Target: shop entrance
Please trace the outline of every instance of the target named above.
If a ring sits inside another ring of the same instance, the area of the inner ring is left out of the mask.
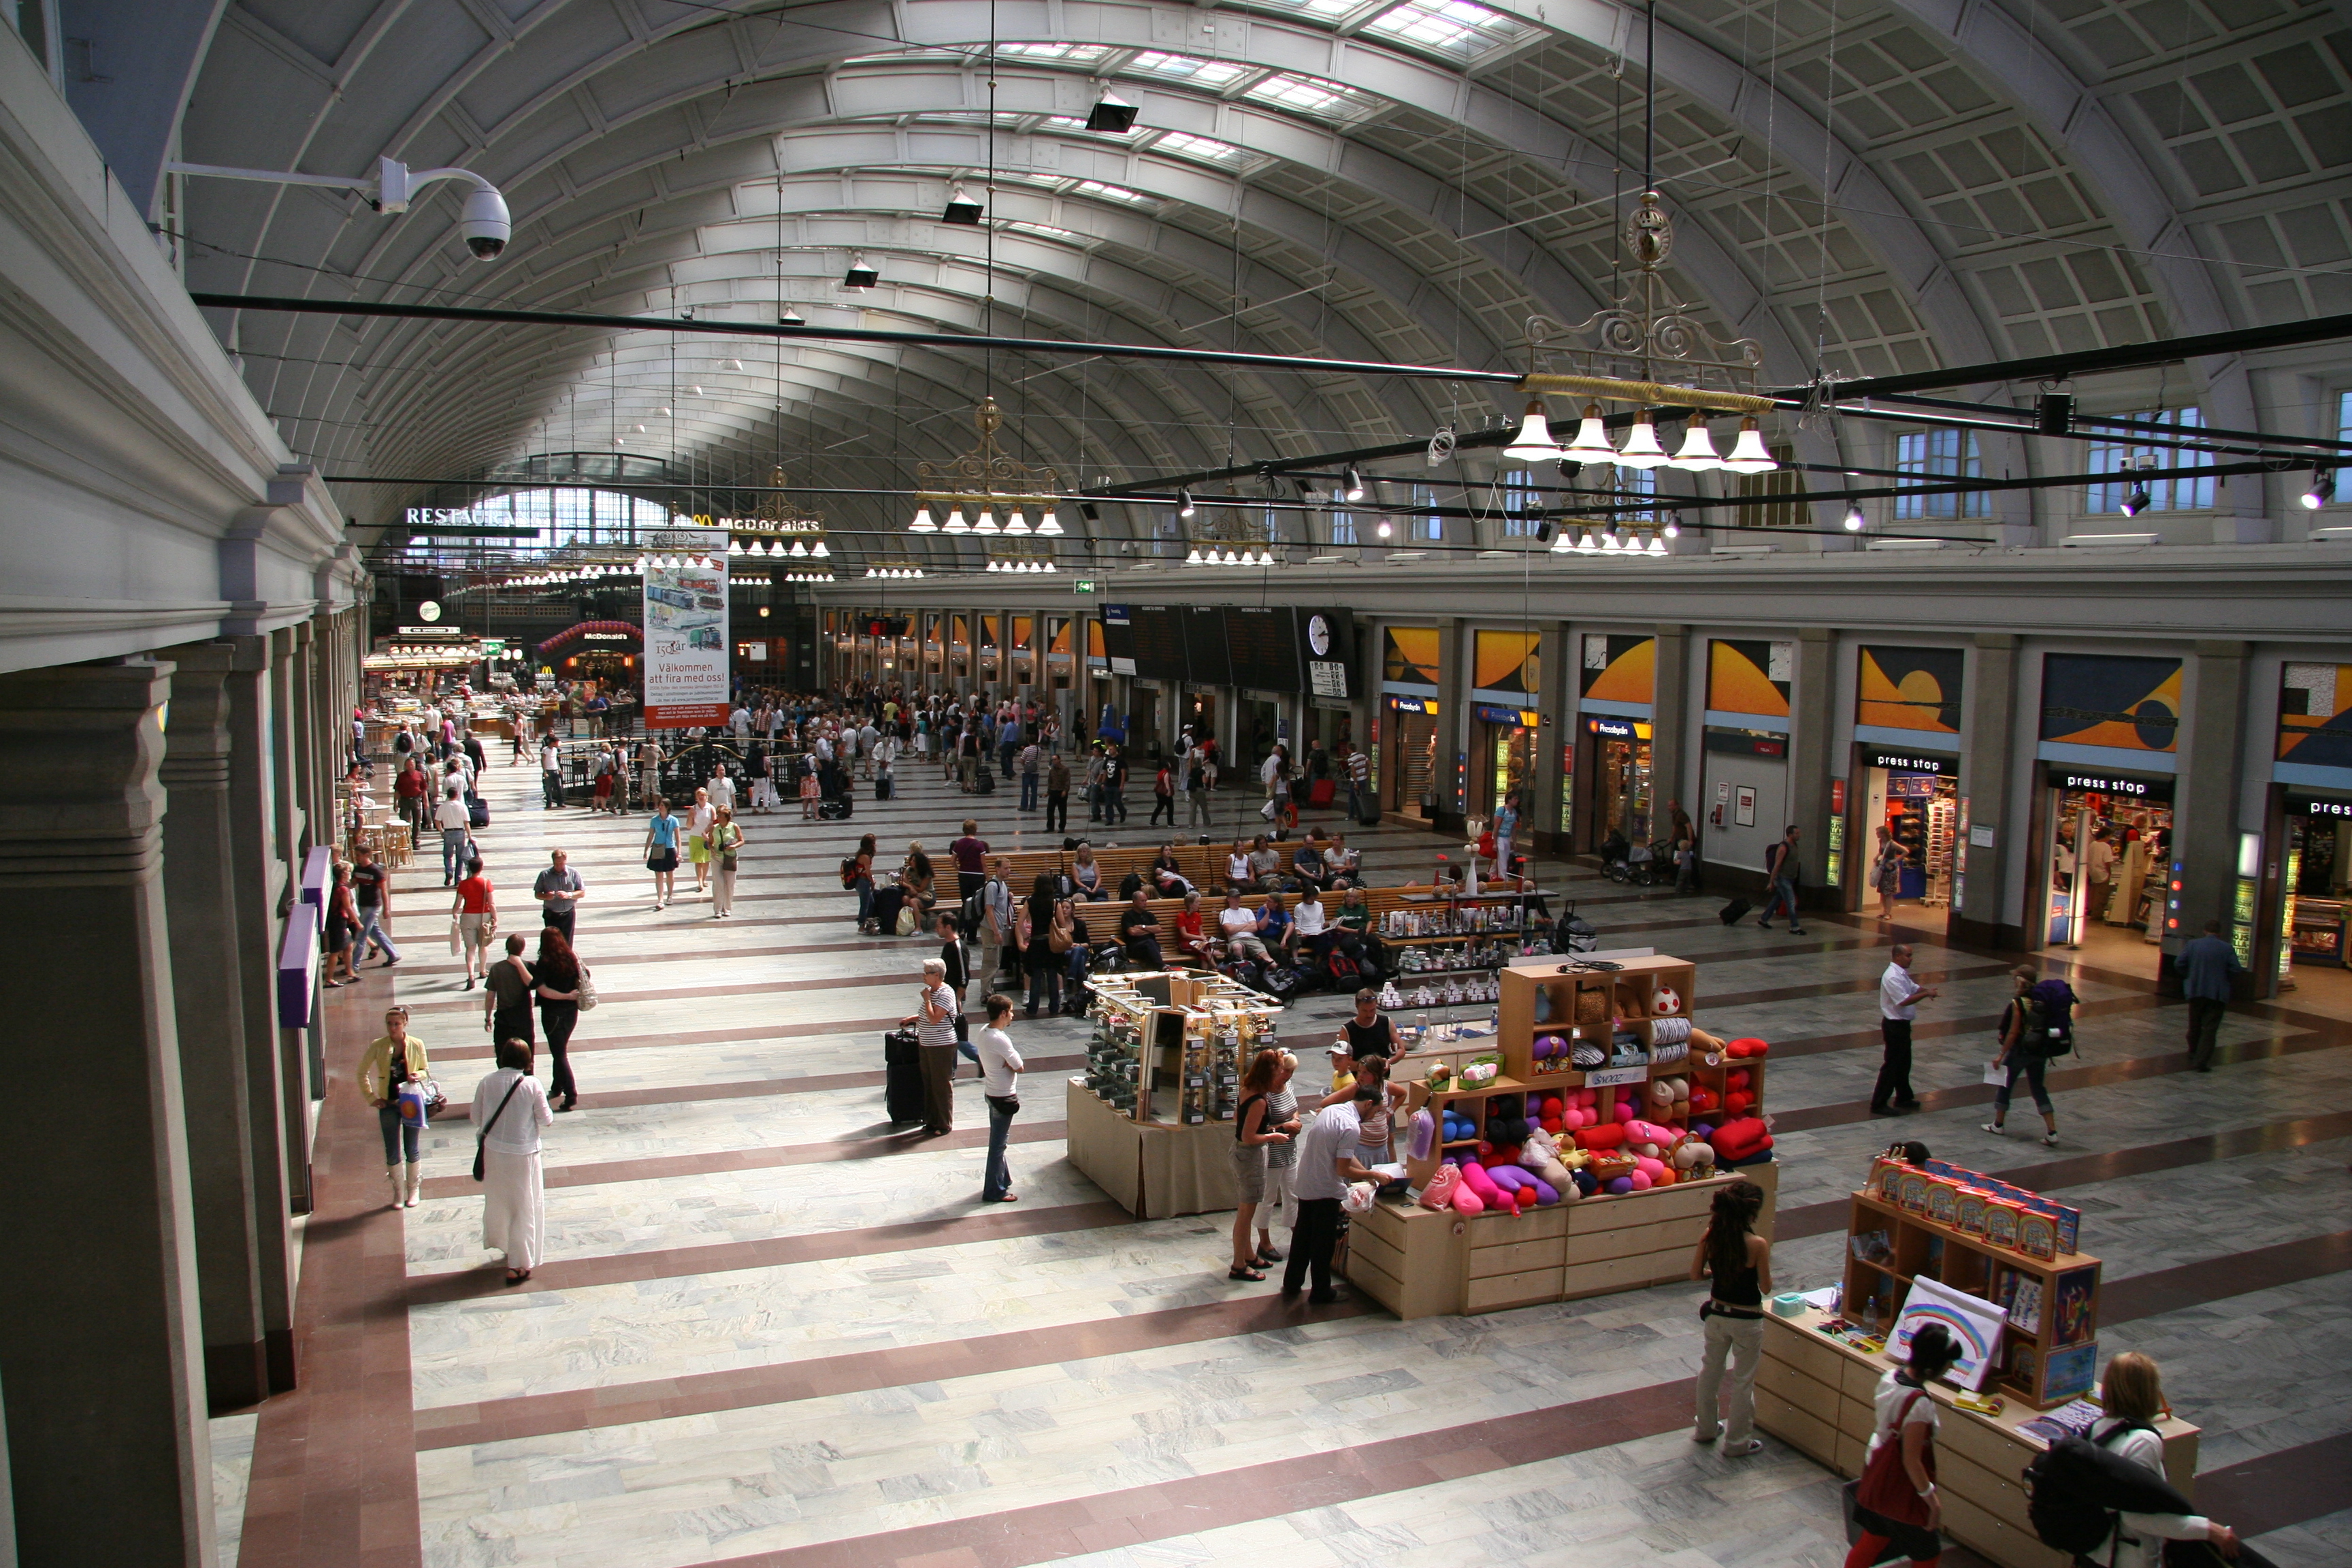
[[[1188,688],[1183,700],[1183,720],[1181,728],[1189,730],[1195,742],[1202,743],[1217,738],[1217,699],[1214,690]]]
[[[1139,681],[1130,683],[1129,710],[1127,721],[1127,751],[1132,756],[1158,757],[1162,751],[1160,721],[1161,693],[1158,689],[1145,687]]]
[[[1393,728],[1387,741],[1381,767],[1385,809],[1401,813],[1413,819],[1426,821],[1434,818],[1439,805],[1436,748],[1437,703],[1434,700],[1390,696],[1385,699]]]
[[[1958,901],[1958,837],[1963,830],[1958,790],[1958,758],[1952,754],[1903,750],[1865,743],[1856,745],[1853,776],[1859,780],[1845,859],[1852,870],[1845,879],[1863,910],[1929,931],[1943,931]],[[1879,828],[1885,828],[1900,856],[1890,894],[1875,884]]]
[[[2340,1008],[2352,999],[2352,793],[2279,789],[2283,816],[2276,840],[2283,846],[2271,931],[2283,934],[2276,968],[2279,987],[2308,993],[2313,1000]]]
[[[1246,698],[1237,700],[1235,710],[1238,724],[1237,745],[1243,755],[1237,760],[1255,772],[1272,752],[1275,746],[1282,738],[1278,732],[1279,709],[1275,701]],[[1297,748],[1293,746],[1293,759],[1295,763]]]
[[[1583,817],[1576,837],[1576,852],[1595,853],[1619,835],[1630,845],[1646,845],[1652,837],[1654,805],[1652,725],[1646,721],[1595,715],[1584,721],[1582,775],[1593,784],[1580,807]]]
[[[2169,861],[2174,781],[2169,775],[2127,774],[2047,763],[2032,826],[2035,858],[2028,885],[2041,889],[2037,946],[2079,950],[2089,962],[2154,975],[2158,969]]]
[[[1474,709],[1472,752],[1471,813],[1490,819],[1502,802],[1515,793],[1518,795],[1522,817],[1532,821],[1532,797],[1540,719],[1537,711],[1482,704]]]

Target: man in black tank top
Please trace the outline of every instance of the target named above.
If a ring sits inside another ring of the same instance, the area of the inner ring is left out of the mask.
[[[1374,1057],[1386,1060],[1399,1053],[1392,1023],[1378,1012],[1378,991],[1367,987],[1356,993],[1356,1016],[1343,1025],[1339,1044],[1347,1053],[1351,1069]]]

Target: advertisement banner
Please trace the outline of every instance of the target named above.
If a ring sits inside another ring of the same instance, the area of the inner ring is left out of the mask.
[[[724,535],[714,544],[699,544],[708,553],[659,556],[648,563],[645,575],[645,716],[647,728],[668,729],[724,724],[729,696],[728,582]],[[665,531],[666,541],[680,531]]]

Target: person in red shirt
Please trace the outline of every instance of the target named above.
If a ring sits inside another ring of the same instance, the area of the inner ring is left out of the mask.
[[[424,825],[426,779],[412,753],[394,780],[396,806],[401,819],[409,825],[413,835],[421,837]]]
[[[950,843],[949,852],[959,872],[959,899],[967,900],[984,886],[986,881],[985,866],[990,845],[977,837],[978,822],[974,819],[965,819],[962,824],[962,836]]]

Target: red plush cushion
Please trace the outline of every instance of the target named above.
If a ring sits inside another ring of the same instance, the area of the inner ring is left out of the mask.
[[[1767,1053],[1769,1047],[1767,1042],[1758,1037],[1749,1037],[1734,1039],[1727,1043],[1725,1049],[1727,1055],[1736,1058],[1762,1057]]]
[[[1717,1128],[1708,1141],[1721,1158],[1738,1159],[1770,1147],[1772,1141],[1763,1121],[1753,1116],[1731,1121]]]
[[[1598,1151],[1612,1150],[1621,1146],[1626,1138],[1622,1123],[1612,1121],[1580,1130],[1574,1136],[1579,1147],[1588,1150]]]

